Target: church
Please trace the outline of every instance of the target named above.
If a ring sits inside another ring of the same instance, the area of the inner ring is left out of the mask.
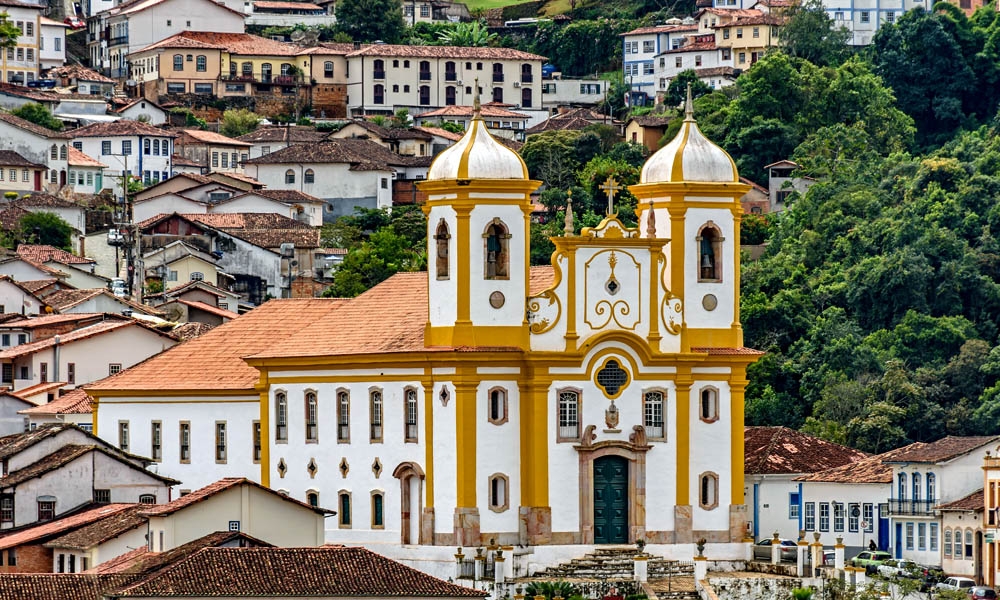
[[[649,158],[631,192],[639,199],[638,228],[628,228],[611,211],[598,226],[575,234],[570,210],[549,267],[529,266],[531,195],[537,188],[520,156],[494,140],[477,112],[463,138],[436,158],[421,189],[426,195],[428,272],[399,274],[352,300],[276,300],[195,340],[93,386],[96,432],[113,443],[123,423],[129,424],[133,453],[155,444],[161,472],[196,487],[221,475],[246,475],[290,496],[337,511],[326,523],[327,541],[413,549],[417,555],[451,557],[457,547],[474,548],[493,544],[552,549],[600,544],[690,545],[701,538],[720,545],[743,541],[748,518],[743,503],[743,424],[746,369],[762,353],[744,347],[739,315],[741,196],[747,191],[731,158],[700,132],[689,104],[682,127],[673,140]],[[234,343],[255,337],[235,362],[199,362],[211,352],[205,339]],[[291,335],[268,335],[299,318]],[[249,327],[258,311],[272,320],[254,329]],[[229,393],[225,376],[245,376]]]

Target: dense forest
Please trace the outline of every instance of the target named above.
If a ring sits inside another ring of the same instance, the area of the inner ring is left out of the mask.
[[[744,217],[743,240],[767,244],[759,261],[743,256],[742,313],[747,345],[768,352],[749,372],[747,424],[785,425],[873,452],[943,436],[1000,433],[1000,121],[1000,19],[992,7],[981,8],[970,18],[949,3],[938,3],[932,12],[916,9],[880,29],[871,47],[852,52],[815,1],[793,13],[782,49],[773,51],[740,76],[735,85],[716,92],[696,85],[695,114],[704,132],[732,154],[744,176],[765,184],[764,164],[791,157],[817,182],[781,214]],[[593,184],[612,174],[627,183],[635,182],[645,156],[641,148],[615,140],[605,126],[581,132],[552,132],[532,137],[521,151],[533,176],[548,184],[541,197],[553,217],[533,230],[534,262],[547,262],[547,236],[560,233],[565,190],[573,190],[578,226],[590,224],[600,213]],[[330,294],[356,294],[398,270],[423,269],[423,231],[417,211],[350,218],[328,230],[326,241],[354,247]],[[678,85],[695,79],[682,73]],[[675,116],[676,108],[660,109]]]

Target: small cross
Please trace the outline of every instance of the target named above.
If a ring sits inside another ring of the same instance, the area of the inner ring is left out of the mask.
[[[614,214],[613,203],[615,194],[622,190],[618,181],[612,176],[598,187],[605,192],[608,198],[608,216]]]

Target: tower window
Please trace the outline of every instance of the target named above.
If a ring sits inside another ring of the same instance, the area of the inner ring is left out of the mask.
[[[713,223],[709,222],[702,227],[696,240],[698,244],[698,280],[704,282],[722,282],[722,243],[723,239],[720,232]]]
[[[495,425],[502,425],[508,421],[507,392],[503,387],[496,387],[489,390],[488,397],[488,418],[489,422]]]
[[[699,506],[703,509],[710,510],[718,507],[718,485],[719,481],[717,473],[707,472],[699,475]]]
[[[483,235],[484,239],[485,279],[509,279],[509,240],[511,236],[507,228],[499,218],[495,218],[487,227]]]
[[[448,280],[450,277],[449,273],[450,265],[449,247],[450,241],[450,233],[446,221],[442,218],[439,222],[434,237],[436,244],[436,278],[439,280]]]
[[[498,512],[503,512],[509,509],[509,502],[508,493],[509,481],[506,475],[497,473],[489,477],[489,507],[491,511]]]
[[[719,393],[717,389],[713,387],[707,387],[700,390],[699,407],[699,417],[702,421],[711,423],[717,421],[719,417]]]

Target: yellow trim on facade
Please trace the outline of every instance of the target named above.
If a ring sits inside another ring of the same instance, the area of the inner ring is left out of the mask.
[[[532,368],[525,371],[526,377],[519,383],[520,453],[521,497],[521,507],[549,507],[549,502],[549,422],[548,393],[553,379],[541,368]]]
[[[455,236],[457,257],[456,278],[456,293],[457,297],[456,320],[456,328],[466,324],[471,325],[471,311],[470,304],[471,286],[470,277],[471,245],[470,238],[471,234],[470,225],[471,210],[464,207],[455,207],[456,219],[456,232]],[[425,337],[425,345],[450,345],[448,344],[435,344],[432,340]]]
[[[509,326],[496,326],[474,325],[470,322],[457,324],[453,326],[443,326],[435,327],[428,325],[425,329],[424,335],[425,345],[429,347],[438,346],[469,346],[492,347],[513,347],[524,349],[529,348],[529,331],[526,324]]]
[[[424,421],[425,425],[424,441],[425,447],[425,458],[424,471],[425,475],[424,488],[425,492],[424,507],[429,508],[434,508],[434,425],[433,421],[434,405],[434,381],[425,379],[421,382],[424,389],[425,411]],[[431,370],[427,368],[427,376]]]
[[[452,384],[455,389],[456,433],[456,508],[477,508],[477,483],[476,479],[477,465],[477,404],[478,374],[463,369],[459,374],[463,381]]]
[[[736,348],[742,346],[742,337],[738,322],[734,322],[734,326],[727,328],[688,328],[686,331],[685,340],[687,347],[729,347]]]
[[[716,208],[727,208],[734,202],[739,203],[739,199],[751,189],[750,185],[740,182],[657,182],[635,184],[628,187],[629,191],[640,200],[653,200],[654,207],[661,208],[671,204],[678,204],[685,203],[689,206],[696,206]],[[685,197],[712,197],[725,198],[728,200],[715,202],[709,201],[685,200]],[[648,207],[648,202],[640,202],[636,208],[641,210]]]
[[[98,413],[100,402],[100,397],[91,395],[92,403],[92,434],[98,437]]]
[[[686,207],[668,204],[667,207],[670,218],[670,231],[671,239],[680,241],[671,243],[669,248],[670,264],[670,288],[672,293],[679,298],[686,299],[685,292],[685,233]],[[681,352],[690,352],[691,345],[686,334],[686,319],[682,311],[681,316]]]
[[[744,462],[745,458],[744,437],[744,413],[745,407],[744,394],[747,383],[744,366],[733,368],[732,378],[729,382],[731,423],[730,435],[731,451],[731,498],[730,503],[735,505],[744,504]]]
[[[260,380],[257,386],[259,393],[259,412],[258,419],[260,423],[261,434],[260,483],[266,487],[270,487],[270,414],[269,410],[270,404],[270,388],[269,375],[267,369],[262,369],[260,375]]]
[[[690,459],[691,387],[694,382],[689,370],[685,369],[682,373],[680,368],[674,379],[677,398],[676,405],[677,409],[676,456],[676,496],[675,504],[679,506],[690,505]],[[740,432],[741,440],[744,433]],[[742,485],[740,489],[742,494]]]
[[[675,153],[673,163],[671,166],[671,180],[678,182],[683,181],[683,161],[684,153],[693,123],[693,119],[689,116],[682,125],[681,141]]]

